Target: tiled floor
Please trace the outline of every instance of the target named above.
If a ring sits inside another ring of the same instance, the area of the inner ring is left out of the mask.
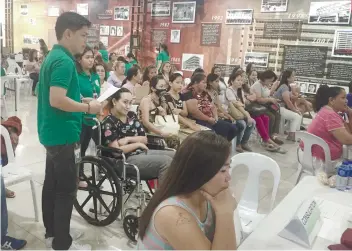
[[[11,116],[15,114],[22,120],[23,126],[23,132],[20,138],[20,143],[17,149],[16,154],[17,163],[21,166],[25,167],[33,172],[38,200],[38,205],[41,205],[41,192],[44,178],[45,162],[45,150],[40,144],[38,140],[36,124],[36,98],[31,96],[26,95],[22,91],[18,112],[14,112],[13,97],[8,98],[8,108]],[[11,187],[10,188],[16,192],[16,198],[7,200],[9,215],[9,235],[19,238],[25,238],[28,242],[26,249],[45,249],[44,238],[44,228],[42,220],[38,223],[34,222],[34,213],[29,182],[25,182]],[[74,210],[71,223],[72,227],[80,229],[86,233],[81,242],[90,243],[95,250],[104,249],[135,249],[135,245],[129,241],[124,233],[121,222],[117,221],[106,227],[95,227],[89,224]],[[284,146],[288,151],[286,155],[279,154],[275,154],[264,151],[252,139],[252,144],[255,151],[271,157],[279,164],[281,171],[281,180],[275,203],[276,206],[287,194],[293,187],[296,180],[297,174],[296,152],[297,144],[292,143],[288,143]],[[273,179],[270,173],[262,173],[259,190],[260,200],[260,212],[267,212],[270,207],[270,203]],[[240,167],[236,169],[232,182],[235,189],[236,198],[239,200],[246,181],[247,172],[245,167]]]

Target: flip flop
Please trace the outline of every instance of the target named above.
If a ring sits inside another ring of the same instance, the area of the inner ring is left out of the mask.
[[[5,187],[6,191],[6,198],[15,198],[16,194],[15,196],[15,192],[6,188]]]
[[[276,152],[281,148],[277,147],[276,147],[272,144],[266,144],[268,145],[263,145],[265,149],[266,150],[272,152]]]
[[[281,154],[286,154],[287,152],[288,151],[282,148],[280,146],[279,149],[276,151]]]

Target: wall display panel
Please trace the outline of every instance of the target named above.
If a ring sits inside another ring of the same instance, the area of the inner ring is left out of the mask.
[[[190,2],[173,2],[172,19],[172,23],[193,23],[195,22],[196,8],[196,2],[194,1]]]
[[[267,68],[268,66],[269,57],[269,53],[259,52],[247,52],[245,53],[244,66],[246,66],[250,63],[254,64],[254,67],[257,68]]]
[[[151,16],[156,17],[161,17],[170,16],[171,14],[171,2],[169,1],[153,1],[151,4]]]
[[[221,31],[222,25],[221,23],[202,23],[201,26],[201,34],[200,45],[203,46],[220,46]]]
[[[204,59],[204,55],[198,54],[189,54],[186,53],[182,54],[182,70],[185,71],[193,71],[198,68],[203,68]]]
[[[113,19],[114,15],[114,14],[113,10],[105,10],[105,12],[103,13],[98,13],[97,15],[97,19],[100,20],[109,20]]]
[[[348,25],[350,23],[351,7],[351,1],[327,1],[329,2],[321,1],[322,2],[314,1],[316,2],[311,2],[309,12],[309,17],[308,22],[314,24],[344,24]]]
[[[117,6],[115,7],[114,8],[114,20],[119,20],[124,21],[129,20],[130,11],[130,7],[128,6]]]
[[[110,33],[110,27],[106,25],[100,25],[100,35],[103,36],[108,36]]]
[[[349,30],[336,30],[335,33],[334,41],[332,51],[332,56],[335,57],[352,58],[352,29],[347,29]]]
[[[224,78],[225,77],[229,77],[234,69],[240,67],[240,65],[226,64],[221,64],[218,63],[214,64],[214,67],[216,67],[220,68],[221,72]]]
[[[264,22],[263,38],[273,39],[277,38],[294,39],[301,39],[302,23],[301,21],[289,20],[278,20],[276,21],[268,20]]]
[[[284,46],[283,64],[282,69],[286,70],[287,69],[291,69],[295,70],[297,76],[313,77],[318,78],[323,78],[325,70],[328,48],[328,47],[303,46],[302,46]]]
[[[95,45],[96,47],[99,43],[99,36],[100,32],[99,29],[99,25],[97,24],[92,24],[88,31],[87,43],[88,47],[89,45],[92,49]]]
[[[153,47],[159,47],[161,43],[162,44],[167,43],[167,36],[168,30],[166,29],[155,29],[153,30],[152,31],[152,43]]]
[[[344,63],[346,64],[336,63],[328,63],[327,66],[327,73],[326,78],[329,79],[333,79],[347,81],[351,81],[352,79],[352,61],[348,63],[350,64]]]
[[[226,21],[225,19],[226,24],[240,25],[247,24],[252,24],[253,16],[253,9],[230,9],[226,10]]]
[[[179,44],[181,40],[181,30],[171,30],[170,33],[170,42],[173,43]]]
[[[89,8],[88,3],[81,3],[77,4],[77,13],[84,16],[88,16],[89,12]]]
[[[286,12],[287,10],[288,0],[262,0],[261,5],[261,12]]]

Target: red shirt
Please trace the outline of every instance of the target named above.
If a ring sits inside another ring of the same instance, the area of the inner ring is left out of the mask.
[[[215,117],[214,116],[212,111],[213,103],[212,105],[212,100],[209,94],[205,91],[200,94],[197,94],[192,88],[187,90],[185,91],[187,92],[182,93],[181,96],[182,101],[186,101],[192,99],[196,99],[198,102],[198,109],[205,115],[211,118]]]

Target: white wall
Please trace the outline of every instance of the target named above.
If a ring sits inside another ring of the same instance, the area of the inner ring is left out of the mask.
[[[3,41],[5,41],[5,0],[0,0],[0,19],[2,34]]]

